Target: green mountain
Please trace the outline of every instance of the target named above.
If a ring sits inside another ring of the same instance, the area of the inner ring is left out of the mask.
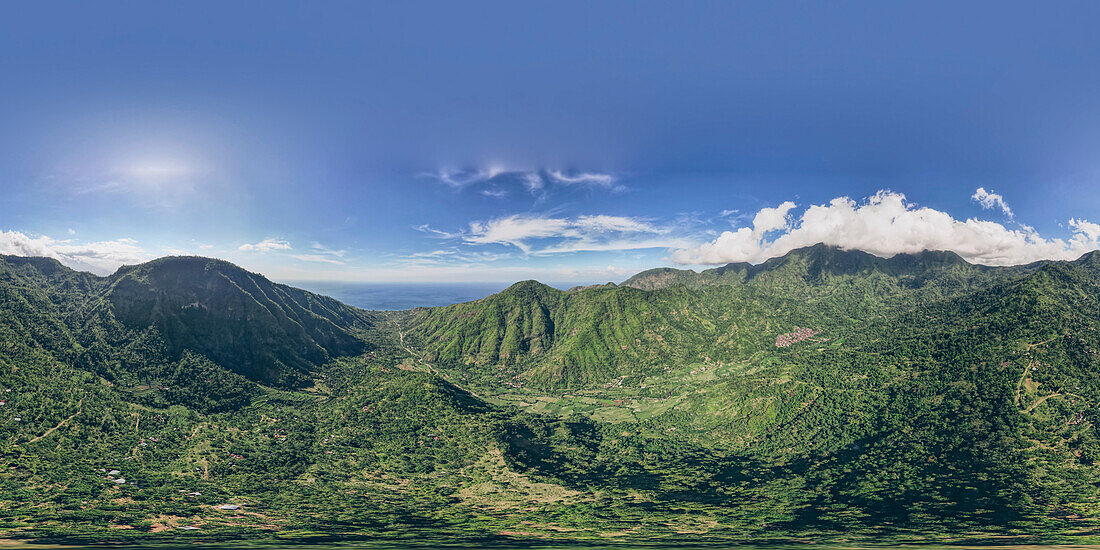
[[[298,387],[311,384],[314,372],[332,357],[362,353],[373,346],[361,336],[375,321],[371,314],[327,298],[275,283],[223,261],[189,257],[164,258],[138,266],[125,266],[107,278],[69,270],[52,259],[0,256],[1,293],[0,322],[18,345],[35,345],[59,360],[124,386],[157,388],[170,379],[189,387],[197,383],[198,374],[223,381],[222,388],[245,388],[260,383],[276,387]],[[194,387],[196,395],[210,392]]]
[[[1002,268],[973,266],[952,253],[930,252],[885,258],[818,245],[758,265],[734,264],[705,271],[651,270],[616,284],[560,291],[530,280],[478,301],[402,312],[368,312],[271,281],[221,261],[168,257],[97,278],[40,258],[0,257],[0,531],[6,537],[67,541],[302,540],[405,538],[483,542],[520,539],[642,541],[1091,542],[1100,523],[1100,252],[1076,260]]]
[[[647,290],[657,290],[678,285],[693,287],[721,285],[769,284],[765,281],[802,280],[810,284],[820,284],[837,277],[879,275],[889,277],[906,287],[922,287],[929,284],[942,285],[958,285],[987,280],[993,272],[1005,275],[1025,271],[1035,266],[1023,266],[996,269],[969,264],[954,252],[940,251],[925,251],[914,254],[899,254],[889,258],[882,258],[857,250],[845,250],[821,244],[795,250],[784,256],[770,259],[761,264],[733,263],[700,272],[667,268],[659,268],[645,271],[628,278],[622,285]]]
[[[126,331],[155,331],[164,339],[168,352],[174,356],[188,350],[204,355],[217,364],[255,381],[294,386],[310,383],[310,371],[335,356],[354,355],[366,350],[364,342],[352,333],[371,327],[371,315],[328,298],[271,282],[226,262],[193,257],[174,257],[154,261],[138,266],[126,266],[102,282],[98,306],[92,313],[107,322],[116,321]]]
[[[549,389],[598,385],[613,377],[642,375],[673,364],[711,359],[730,360],[768,347],[777,334],[803,326],[852,328],[879,314],[920,303],[955,296],[1033,271],[1037,266],[994,269],[968,264],[953,252],[927,252],[884,259],[866,253],[816,245],[758,265],[734,264],[701,272],[663,268],[639,273],[619,286],[599,287],[565,293],[533,281],[521,282],[496,295],[475,302],[409,312],[406,319],[410,340],[427,353],[425,359],[465,371],[467,376],[507,378]]]

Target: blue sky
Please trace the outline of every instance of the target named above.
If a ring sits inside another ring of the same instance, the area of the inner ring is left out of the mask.
[[[953,249],[973,261],[992,265],[1075,256],[1100,244],[1100,41],[1095,39],[1096,3],[702,2],[245,3],[44,2],[8,7],[0,37],[0,253],[52,255],[78,268],[109,272],[119,265],[181,252],[221,257],[281,280],[323,279],[379,281],[621,280],[634,271],[664,265],[692,267],[764,259],[816,240],[884,255],[926,248]]]

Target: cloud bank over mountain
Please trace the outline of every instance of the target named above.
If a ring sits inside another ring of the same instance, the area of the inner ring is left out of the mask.
[[[136,240],[127,238],[85,243],[79,243],[72,240],[59,240],[46,236],[31,236],[18,231],[0,231],[0,254],[20,256],[36,256],[53,258],[72,268],[104,275],[111,273],[121,265],[139,263],[153,258],[137,244]]]
[[[673,250],[671,260],[679,264],[721,264],[733,262],[759,263],[773,257],[781,256],[794,249],[819,243],[860,250],[883,257],[926,250],[945,250],[955,252],[970,262],[987,265],[1011,265],[1043,260],[1070,260],[1100,247],[1100,225],[1080,219],[1067,220],[1073,235],[1067,240],[1043,237],[1031,227],[1020,224],[1010,227],[997,222],[974,219],[959,220],[945,212],[909,203],[903,193],[882,190],[860,203],[847,197],[836,197],[827,204],[811,205],[797,217],[790,214],[796,205],[788,200],[776,208],[764,208],[757,213],[751,226],[723,232],[714,240],[696,246]],[[1000,208],[1007,216],[1011,211],[1001,196],[979,189],[973,197],[984,206]]]

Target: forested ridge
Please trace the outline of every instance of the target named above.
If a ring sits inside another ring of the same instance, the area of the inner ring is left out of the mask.
[[[191,257],[164,258],[96,278],[43,258],[0,257],[0,536],[60,540],[417,538],[599,540],[1091,541],[1100,520],[1100,375],[1100,252],[1076,260],[997,268],[971,265],[953,253],[929,252],[885,258],[819,245],[756,265],[734,264],[701,272],[667,269],[645,271],[622,283],[565,291],[527,280],[479,301],[397,312],[369,312],[271,281],[222,261]]]

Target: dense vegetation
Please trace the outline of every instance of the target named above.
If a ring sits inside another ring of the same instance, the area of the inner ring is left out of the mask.
[[[285,538],[489,538],[727,540],[1091,540],[1100,514],[1100,302],[1100,256],[999,269],[972,266],[951,253],[928,252],[889,259],[817,245],[756,266],[735,264],[708,271],[652,270],[615,284],[562,292],[529,280],[480,301],[404,312],[367,312],[270,281],[226,263],[199,258],[165,258],[98,278],[41,258],[0,257],[0,532],[9,537],[74,540]]]

